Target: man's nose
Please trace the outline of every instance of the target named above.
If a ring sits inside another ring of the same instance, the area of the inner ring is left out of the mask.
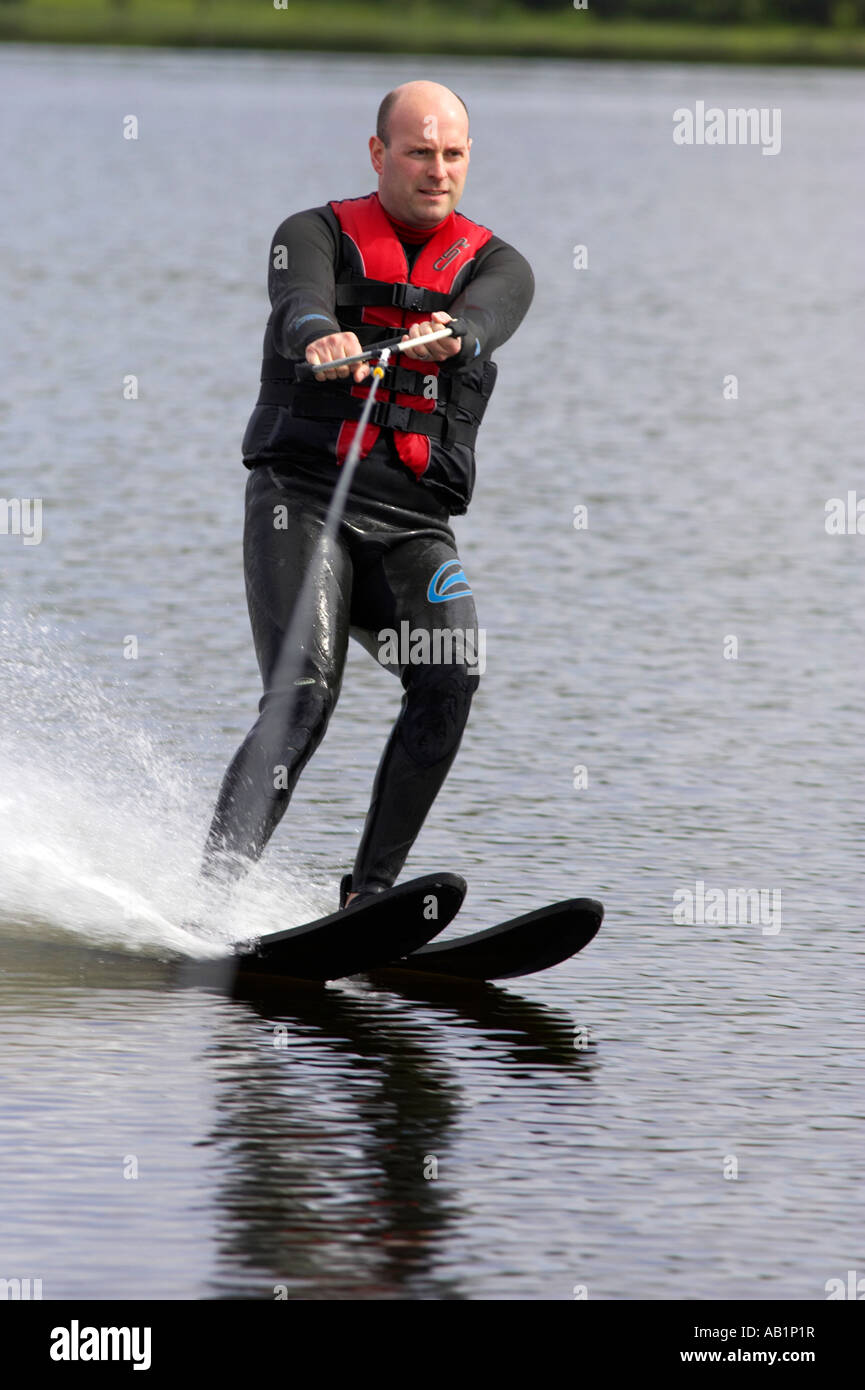
[[[432,165],[432,172],[436,180],[443,181],[446,177],[447,170],[442,152],[436,152],[433,158]]]

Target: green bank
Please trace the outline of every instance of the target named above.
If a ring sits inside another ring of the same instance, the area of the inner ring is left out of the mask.
[[[55,0],[0,0],[0,41],[250,48],[267,50],[434,54],[484,56],[848,65],[865,65],[865,28],[801,25],[694,24],[683,22],[605,20],[564,0],[560,8],[532,11],[487,0],[465,0],[461,6],[427,0],[385,0],[364,4],[357,0],[290,0],[277,6],[268,0]]]

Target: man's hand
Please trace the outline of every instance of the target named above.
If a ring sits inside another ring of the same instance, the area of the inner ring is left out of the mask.
[[[306,361],[315,367],[321,365],[322,370],[315,373],[316,380],[332,380],[352,375],[356,383],[362,382],[370,374],[371,366],[368,362],[358,364],[353,368],[345,366],[327,370],[326,363],[359,353],[363,350],[356,335],[352,331],[327,335],[316,340],[306,347]],[[442,362],[459,353],[462,345],[460,338],[449,337],[415,348],[407,349],[400,354],[417,360]],[[434,311],[430,321],[412,325],[401,341],[406,342],[434,331],[452,321],[452,316],[443,311]]]
[[[401,356],[427,361],[442,362],[459,353],[462,345],[460,338],[446,337],[418,348],[401,351]],[[452,321],[452,316],[444,311],[435,311],[432,315],[431,321],[412,325],[404,337],[402,342],[433,332]]]
[[[316,340],[306,347],[306,361],[315,366],[358,354],[363,351],[357,336],[351,332],[331,334]],[[354,368],[346,366],[315,373],[315,379],[320,381],[346,377],[352,373],[356,383],[362,382],[369,374],[371,369],[369,362],[357,364]]]

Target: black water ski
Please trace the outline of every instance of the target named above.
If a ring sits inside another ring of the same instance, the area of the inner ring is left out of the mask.
[[[586,897],[563,901],[525,914],[492,928],[474,933],[454,941],[423,946],[389,968],[402,972],[423,973],[480,981],[514,978],[543,970],[560,963],[582,950],[595,936],[603,921],[604,909],[600,902]]]
[[[461,906],[467,883],[456,874],[442,873],[423,876],[398,885],[370,899],[307,924],[267,935],[254,942],[235,945],[237,971],[240,976],[292,977],[298,979],[324,981],[368,971],[416,951],[447,926]]]

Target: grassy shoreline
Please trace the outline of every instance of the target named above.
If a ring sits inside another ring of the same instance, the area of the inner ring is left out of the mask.
[[[370,5],[354,0],[327,0],[311,6],[307,0],[290,0],[286,8],[276,10],[265,0],[255,6],[235,0],[165,0],[114,7],[102,0],[32,0],[28,3],[0,4],[0,41],[255,49],[291,51],[438,54],[479,57],[543,57],[589,59],[865,66],[865,28],[845,30],[786,25],[762,28],[599,20],[588,12],[564,8],[557,13],[510,10],[492,19],[463,10],[445,11],[426,0]]]

